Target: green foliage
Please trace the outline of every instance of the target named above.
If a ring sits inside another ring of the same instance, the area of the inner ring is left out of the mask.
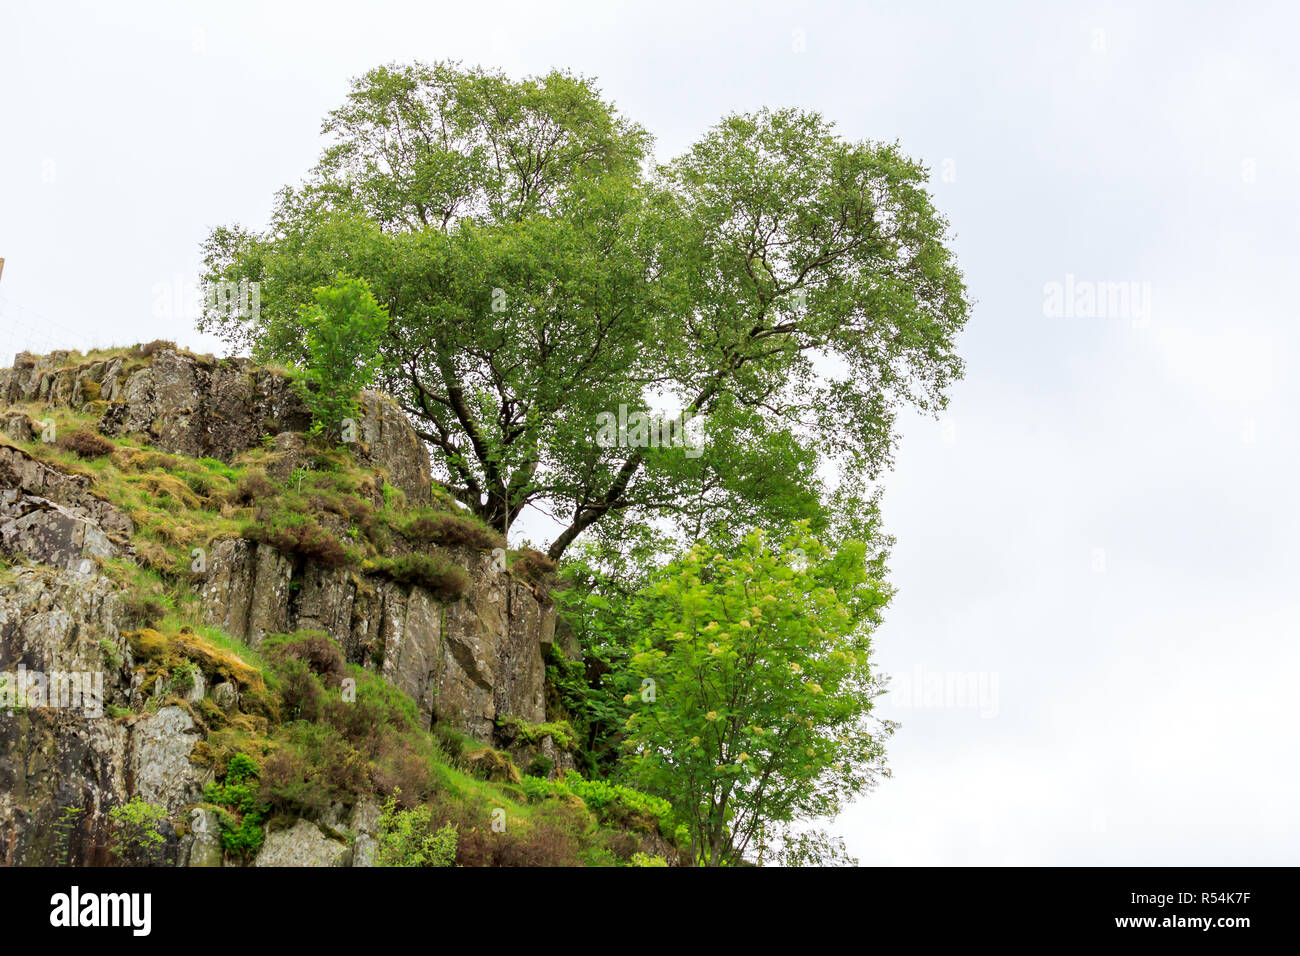
[[[726,116],[680,157],[662,166],[645,161],[650,137],[613,108],[590,80],[559,71],[517,81],[492,71],[419,63],[379,67],[362,76],[324,125],[331,141],[305,184],[283,190],[265,231],[218,227],[204,247],[208,279],[263,283],[258,317],[208,312],[200,325],[262,355],[311,369],[323,309],[302,311],[300,304],[342,271],[364,278],[393,317],[383,338],[339,333],[336,350],[354,340],[378,348],[376,378],[420,424],[444,487],[494,529],[505,530],[530,504],[570,521],[547,550],[554,560],[587,531],[614,548],[636,549],[669,524],[678,548],[701,537],[737,538],[749,527],[807,520],[815,530],[865,538],[858,524],[871,502],[862,488],[891,461],[899,408],[940,409],[963,366],[953,347],[971,306],[949,248],[950,232],[927,191],[928,171],[892,144],[846,141],[818,114],[790,109]],[[671,421],[690,440],[660,441],[659,425]],[[651,387],[669,408],[662,416],[646,406]]]
[[[161,823],[167,819],[167,813],[164,807],[149,803],[139,796],[135,796],[128,802],[109,811],[111,824],[110,849],[120,862],[129,865],[151,865],[159,861],[166,839],[159,829]]]
[[[574,771],[569,771],[563,781],[551,781],[532,775],[522,777],[520,787],[528,800],[535,802],[567,796],[577,797],[585,804],[599,822],[629,830],[647,832],[669,832],[674,813],[672,806],[667,800],[622,785],[599,779],[589,780]]]
[[[672,795],[688,824],[693,856],[707,866],[737,863],[758,835],[812,817],[836,815],[845,800],[867,789],[883,771],[883,742],[894,729],[888,722],[870,722],[873,699],[881,692],[869,670],[869,627],[876,622],[890,592],[870,577],[863,544],[849,541],[833,554],[803,527],[775,542],[755,530],[728,554],[699,544],[657,576],[637,600],[645,614],[629,665],[633,673],[654,683],[651,698],[635,700],[627,738],[633,777],[653,792]]]
[[[779,835],[771,847],[760,844],[759,861],[789,867],[855,867],[859,865],[858,859],[849,853],[843,839],[821,830],[788,831]]]
[[[184,697],[194,689],[199,669],[191,662],[184,662],[171,670],[171,689],[174,694]]]
[[[394,867],[446,867],[455,865],[457,838],[457,827],[450,823],[438,827],[434,822],[431,808],[427,805],[408,810],[399,809],[394,799],[389,799],[383,806],[380,822],[379,847],[376,858],[376,865]]]
[[[653,831],[666,827],[673,814],[673,809],[668,800],[647,794],[626,786],[602,780],[587,780],[573,770],[565,776],[565,785],[570,792],[581,798],[601,822],[629,828]]]
[[[264,842],[265,834],[263,823],[269,806],[263,799],[258,781],[260,770],[256,762],[245,754],[237,753],[229,760],[224,778],[220,783],[209,783],[204,790],[205,799],[216,806],[222,844],[225,850],[241,858],[248,859],[255,855]]]
[[[295,384],[313,413],[313,433],[328,431],[336,433],[344,419],[356,416],[356,393],[371,383],[376,370],[379,345],[389,323],[388,311],[377,302],[366,280],[339,274],[331,283],[312,289],[312,302],[298,310],[297,326],[303,336],[304,355]]]
[[[669,865],[663,857],[647,854],[643,852],[637,852],[632,855],[627,865],[634,867],[666,867]]]

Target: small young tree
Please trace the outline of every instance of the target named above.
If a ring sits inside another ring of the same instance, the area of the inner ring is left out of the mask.
[[[298,380],[300,391],[312,412],[314,433],[338,429],[344,419],[356,415],[356,394],[372,382],[379,363],[379,348],[389,321],[387,310],[377,302],[365,279],[337,276],[331,284],[313,289],[313,302],[299,309],[298,321],[305,339],[305,357]]]
[[[127,865],[140,866],[154,865],[159,862],[166,840],[159,828],[167,816],[165,808],[149,803],[138,795],[125,804],[109,811],[112,828],[110,848],[119,861]]]
[[[832,554],[801,525],[781,541],[771,543],[762,531],[751,532],[729,556],[699,544],[665,570],[638,600],[644,629],[629,664],[644,686],[628,724],[628,745],[633,751],[634,773],[652,790],[670,796],[687,819],[693,856],[702,865],[732,865],[768,834],[801,820],[836,815],[846,800],[870,787],[883,768],[883,744],[894,725],[870,717],[879,688],[869,671],[869,632],[890,594],[877,580],[881,559],[866,560],[865,545],[849,541]]]
[[[457,827],[450,823],[438,827],[433,820],[432,810],[427,804],[408,810],[399,810],[395,798],[390,798],[383,806],[380,822],[379,846],[376,859],[377,865],[389,867],[447,867],[456,865]]]

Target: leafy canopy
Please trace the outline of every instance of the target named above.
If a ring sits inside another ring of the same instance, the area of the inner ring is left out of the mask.
[[[642,692],[626,697],[632,708],[625,745],[632,755],[633,777],[653,792],[670,794],[687,821],[695,860],[708,865],[733,864],[770,833],[802,820],[836,815],[845,801],[869,788],[883,770],[883,745],[894,725],[872,718],[873,699],[880,692],[869,668],[869,632],[890,594],[878,580],[879,560],[869,560],[862,543],[852,542],[831,553],[802,524],[781,540],[771,541],[760,531],[751,532],[728,556],[699,544],[665,569],[633,603],[629,669],[641,680]]]
[[[952,344],[969,311],[966,291],[947,245],[948,229],[925,190],[926,170],[893,145],[845,140],[818,114],[782,109],[726,117],[679,159],[656,165],[647,132],[618,113],[588,79],[560,71],[516,81],[489,70],[419,63],[376,68],[355,81],[345,103],[324,120],[329,145],[303,185],[283,189],[266,230],[218,227],[204,245],[209,280],[261,282],[257,314],[210,311],[201,325],[262,356],[304,365],[309,321],[298,307],[340,270],[365,279],[392,318],[379,346],[378,383],[397,397],[431,447],[437,479],[496,529],[508,527],[528,505],[551,513],[563,528],[548,549],[556,559],[584,532],[628,548],[642,546],[658,518],[680,541],[803,520],[851,534],[868,511],[865,484],[890,462],[898,407],[940,408],[962,365]],[[703,455],[626,428],[619,442],[596,441],[597,425],[621,409],[684,422]]]

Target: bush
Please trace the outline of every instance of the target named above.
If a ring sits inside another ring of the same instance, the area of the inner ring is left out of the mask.
[[[299,311],[298,320],[303,333],[306,359],[294,384],[313,414],[313,433],[336,430],[344,418],[356,416],[355,394],[370,383],[379,364],[378,353],[380,341],[388,326],[389,317],[385,308],[378,304],[366,280],[339,275],[329,285],[313,289],[313,301]]]
[[[378,548],[383,549],[387,544],[387,539],[373,506],[350,492],[336,492],[332,494],[314,493],[308,496],[308,505],[313,512],[335,514],[347,520],[351,526],[357,528]]]
[[[444,560],[418,554],[398,558],[382,559],[373,563],[373,569],[400,583],[426,588],[439,600],[453,600],[462,597],[469,589],[469,576],[465,570]]]
[[[504,546],[504,540],[501,536],[468,517],[446,512],[436,512],[425,510],[411,517],[400,529],[403,536],[413,541],[428,542],[447,547],[467,547],[485,551]]]
[[[288,721],[301,720],[314,722],[320,719],[324,704],[324,691],[319,681],[304,661],[290,657],[276,665],[276,675],[280,683],[279,692],[283,707],[282,718]]]
[[[260,471],[251,471],[240,479],[230,497],[232,503],[244,505],[248,505],[266,501],[275,497],[279,489]]]
[[[547,577],[555,572],[557,565],[547,554],[531,549],[525,549],[520,551],[511,562],[509,568],[510,572],[518,577],[535,584],[543,582]]]
[[[636,852],[630,858],[628,865],[634,867],[667,867],[668,863],[664,858],[642,852]]]
[[[124,600],[124,608],[127,621],[137,628],[148,627],[156,623],[163,618],[166,613],[166,607],[154,597],[146,594],[130,593]],[[168,560],[170,564],[170,554]]]
[[[261,848],[264,838],[263,820],[268,809],[256,780],[260,772],[256,763],[245,754],[237,753],[230,758],[222,783],[209,783],[204,790],[205,799],[216,806],[223,847],[229,852],[245,859],[252,857]]]
[[[366,759],[333,728],[325,724],[299,723],[282,729],[280,736],[282,746],[268,757],[261,774],[261,791],[276,811],[294,816],[319,817],[334,803],[352,804],[358,794],[371,790]]]
[[[322,631],[299,631],[285,635],[270,635],[265,638],[261,650],[263,655],[274,662],[299,661],[306,665],[311,673],[321,678],[326,687],[338,687],[346,673],[344,657],[337,644]]]
[[[427,805],[408,810],[399,810],[395,799],[390,798],[384,805],[380,821],[379,847],[376,857],[376,865],[391,867],[447,867],[455,865],[457,842],[457,827],[453,822],[435,828],[432,809]]]
[[[420,750],[411,736],[386,728],[379,728],[368,741],[373,747],[373,761],[371,767],[371,777],[375,789],[383,795],[392,797],[405,806],[413,807],[429,796],[434,786],[429,764],[429,754]]]
[[[630,829],[653,831],[661,829],[671,816],[672,808],[668,801],[638,791],[631,788],[601,780],[587,780],[575,771],[569,771],[565,778],[564,785],[569,791],[581,798],[601,822]]]
[[[165,808],[147,802],[137,795],[127,803],[109,811],[111,826],[110,849],[120,862],[129,865],[152,865],[160,862],[166,840],[158,827],[168,817]]]
[[[245,538],[267,544],[287,554],[304,556],[328,567],[339,567],[350,563],[351,558],[340,541],[309,517],[282,512],[272,513],[266,520],[245,525],[241,532]]]
[[[74,453],[82,459],[91,459],[103,457],[111,453],[116,447],[113,442],[97,434],[87,430],[81,429],[60,435],[57,443],[60,448]]]
[[[509,830],[496,853],[492,864],[503,866],[576,866],[582,863],[581,847],[591,824],[590,816],[579,806],[558,802],[541,806],[534,812],[531,824]]]

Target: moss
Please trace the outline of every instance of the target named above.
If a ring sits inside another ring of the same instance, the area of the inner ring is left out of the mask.
[[[170,641],[161,633],[151,628],[146,628],[125,634],[133,653],[137,660],[159,661],[165,659],[170,651]]]
[[[499,783],[518,784],[522,782],[522,776],[507,753],[488,747],[483,747],[465,755],[466,764],[474,774],[487,781]]]
[[[510,716],[497,718],[497,725],[505,731],[508,737],[526,745],[536,745],[542,742],[546,737],[550,737],[555,745],[564,751],[572,750],[576,743],[575,731],[568,721],[557,721],[535,724]]]
[[[102,387],[100,383],[86,377],[81,377],[80,382],[81,392],[83,397],[83,401],[87,403],[96,401],[101,398],[102,391]]]

